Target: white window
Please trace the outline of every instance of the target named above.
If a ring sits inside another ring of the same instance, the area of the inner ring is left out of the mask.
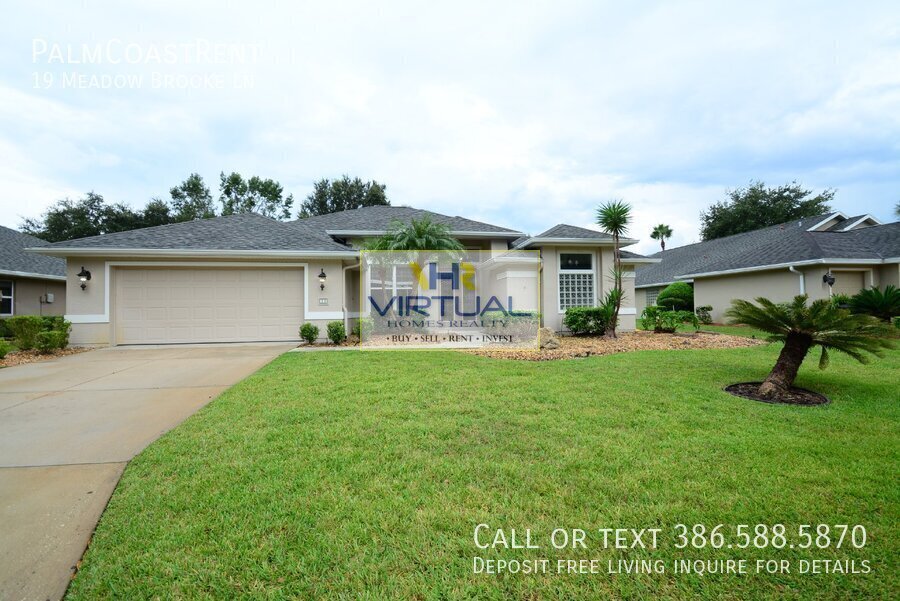
[[[0,315],[5,316],[11,316],[13,313],[13,281],[0,281]]]
[[[593,256],[589,253],[560,253],[559,258],[559,273],[558,277],[559,299],[559,311],[563,312],[570,307],[577,307],[594,306],[596,295],[592,260]]]
[[[651,289],[646,289],[646,306],[656,305],[656,303],[660,289],[658,288],[653,288]]]

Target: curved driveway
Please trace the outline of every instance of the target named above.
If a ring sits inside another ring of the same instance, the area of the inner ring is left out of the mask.
[[[106,348],[32,364],[0,369],[0,599],[57,599],[62,596],[98,520],[127,462],[153,441],[199,409],[217,395],[295,345],[285,344],[188,346]]]

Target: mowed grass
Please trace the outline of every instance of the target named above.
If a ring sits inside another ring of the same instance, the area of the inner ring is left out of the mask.
[[[807,598],[898,598],[900,415],[899,351],[867,367],[835,356],[828,371],[819,371],[810,358],[797,383],[828,395],[834,402],[815,408],[768,405],[733,397],[720,390],[729,383],[762,379],[779,351],[772,345],[747,349],[635,353],[542,363],[498,360],[451,352],[330,352],[286,354],[231,389],[132,461],[106,510],[68,594],[70,599],[216,599],[237,598],[382,599]],[[497,559],[665,559],[787,559],[797,568],[799,559],[869,560],[869,574],[690,575],[662,574],[473,574],[473,556]],[[863,524],[869,533],[865,549],[783,550],[675,550],[674,525],[679,524],[785,524],[790,532],[802,524]],[[474,546],[473,530],[479,522],[508,530],[530,528],[541,549],[482,551]],[[595,528],[663,528],[657,550],[600,549]],[[581,528],[589,531],[588,550],[554,550],[547,541],[553,528]]]

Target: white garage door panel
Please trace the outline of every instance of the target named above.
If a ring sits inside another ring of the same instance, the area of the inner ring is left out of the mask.
[[[303,271],[299,269],[241,269],[185,268],[133,269],[121,268],[116,271],[116,342],[120,344],[136,344],[297,340],[299,326],[303,319]]]

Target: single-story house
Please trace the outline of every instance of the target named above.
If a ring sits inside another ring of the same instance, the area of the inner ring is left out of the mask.
[[[394,222],[425,218],[445,225],[466,248],[502,253],[520,249],[539,250],[542,259],[540,308],[544,325],[562,331],[562,318],[568,306],[595,306],[612,286],[613,240],[607,233],[561,224],[533,237],[509,228],[407,207],[376,206],[285,222],[253,214],[243,214],[114,233],[36,247],[33,252],[66,260],[67,318],[73,323],[72,342],[78,344],[137,344],[298,340],[298,326],[306,321],[322,327],[331,320],[343,320],[347,325],[360,315],[360,242],[384,234]],[[637,265],[658,261],[625,251],[623,255],[625,290],[620,325],[625,330],[635,328],[634,270]],[[629,238],[622,245],[638,242]]]
[[[827,214],[798,220],[749,232],[666,250],[652,255],[659,263],[640,267],[636,275],[636,307],[639,313],[648,305],[654,304],[660,291],[672,282],[683,281],[693,284],[695,306],[712,305],[711,317],[717,322],[725,321],[724,313],[734,299],[751,299],[762,296],[777,302],[787,301],[799,294],[806,294],[812,299],[828,298],[835,293],[854,295],[861,289],[875,286],[900,285],[900,222],[883,224],[869,215],[847,216],[839,211]]]
[[[64,315],[66,305],[66,263],[64,259],[27,252],[25,248],[45,247],[48,243],[42,240],[6,227],[0,226],[0,319],[17,315]]]

